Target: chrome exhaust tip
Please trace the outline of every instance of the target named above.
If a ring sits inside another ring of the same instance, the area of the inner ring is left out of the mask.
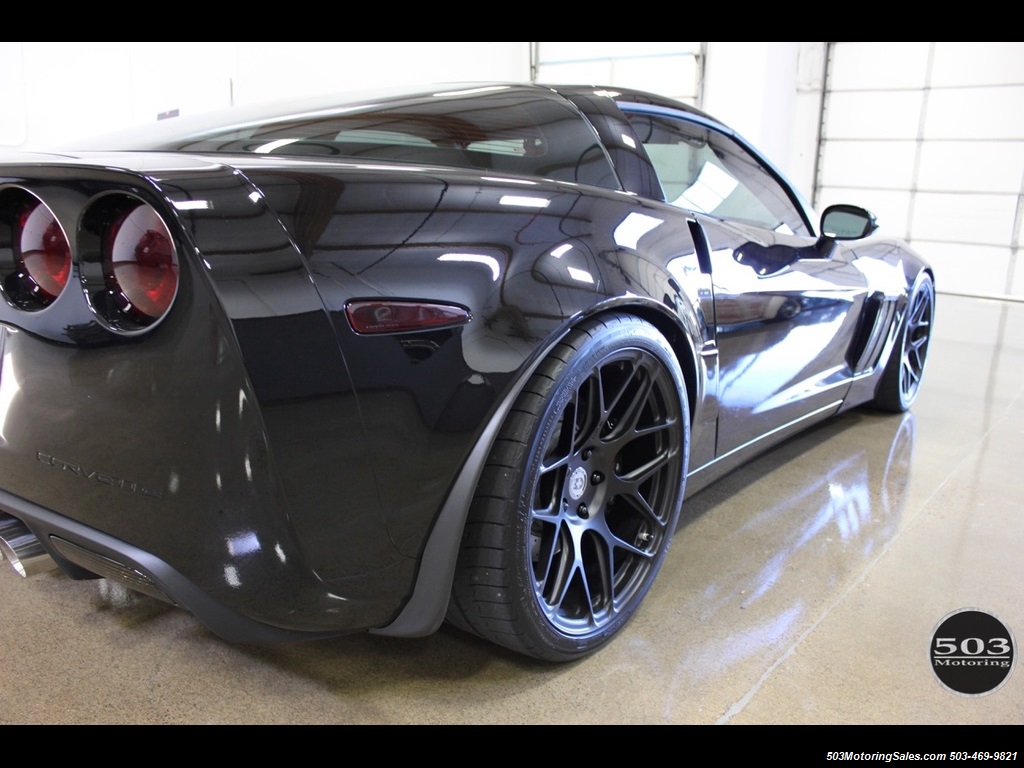
[[[0,513],[0,559],[6,559],[18,574],[25,578],[57,568],[57,564],[43,547],[36,536],[20,520]]]

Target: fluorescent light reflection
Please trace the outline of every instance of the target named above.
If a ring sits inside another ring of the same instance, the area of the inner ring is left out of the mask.
[[[577,281],[593,285],[595,282],[591,273],[585,270],[567,266],[567,270],[571,278]]]
[[[228,539],[227,544],[228,553],[233,557],[237,557],[254,554],[261,551],[261,547],[258,539],[255,533],[250,531]]]
[[[508,86],[489,86],[482,87],[449,91],[434,93],[433,96],[438,97],[459,96],[501,91],[508,89]]]
[[[253,150],[254,153],[261,154],[268,154],[280,148],[300,141],[300,138],[291,138],[287,139],[280,139],[260,146]]]
[[[233,588],[238,588],[242,586],[242,583],[237,570],[234,566],[226,566],[224,569],[224,575],[226,583]]]
[[[508,195],[505,195],[500,198],[499,203],[506,206],[513,206],[531,208],[538,208],[542,209],[548,207],[550,200],[544,198]]]
[[[5,424],[12,405],[20,390],[17,374],[14,369],[11,352],[6,352],[3,356],[0,368],[0,444],[5,443],[4,434]],[[0,328],[0,349],[2,349],[4,338],[3,333],[14,333]]]
[[[360,170],[382,170],[393,171],[395,170],[417,172],[422,172],[427,169],[417,166],[382,165],[378,164],[355,164],[354,167]]]
[[[475,254],[470,254],[450,253],[439,256],[437,261],[446,262],[475,263],[484,265],[490,269],[492,274],[492,281],[498,281],[500,274],[500,266],[497,260],[493,257],[485,255]]]
[[[636,249],[641,238],[665,222],[661,219],[632,211],[616,228],[613,235],[616,244],[623,248]]]
[[[213,206],[212,202],[207,200],[186,200],[182,201],[176,201],[172,203],[175,209],[179,211],[206,210],[212,210]]]
[[[675,203],[698,211],[712,213],[733,191],[740,183],[719,167],[709,163],[705,163],[693,184],[689,187],[676,199]]]
[[[522,179],[492,177],[482,176],[481,180],[492,182],[526,185],[531,186],[536,186],[538,182]]]

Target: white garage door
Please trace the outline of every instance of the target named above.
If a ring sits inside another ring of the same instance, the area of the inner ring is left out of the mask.
[[[586,83],[609,86],[632,87],[655,92],[692,104],[697,104],[700,97],[703,42],[536,42],[531,44],[532,79],[536,82],[549,83]]]
[[[1024,298],[1024,268],[1017,264],[1024,211],[1024,42],[838,42],[829,44],[815,206],[820,210],[831,202],[858,201],[875,211],[884,230],[908,240],[935,265],[939,290]]]

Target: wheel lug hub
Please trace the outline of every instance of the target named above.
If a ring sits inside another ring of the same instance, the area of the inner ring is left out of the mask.
[[[589,510],[586,504],[580,504],[577,509],[577,516],[584,520],[589,518]]]

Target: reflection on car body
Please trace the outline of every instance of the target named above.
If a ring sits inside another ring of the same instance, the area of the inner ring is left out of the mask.
[[[181,118],[49,153],[8,156],[0,166],[0,536],[6,558],[26,573],[54,564],[74,578],[106,578],[183,607],[230,641],[281,641],[363,631],[410,638],[434,632],[444,620],[515,651],[555,662],[580,658],[611,640],[637,610],[662,565],[685,499],[750,458],[814,423],[862,405],[904,413],[917,395],[927,356],[935,299],[932,269],[904,243],[877,236],[874,215],[853,205],[832,206],[817,222],[796,190],[749,143],[700,110],[653,94],[623,89],[485,83]],[[126,484],[157,493],[124,493]]]

